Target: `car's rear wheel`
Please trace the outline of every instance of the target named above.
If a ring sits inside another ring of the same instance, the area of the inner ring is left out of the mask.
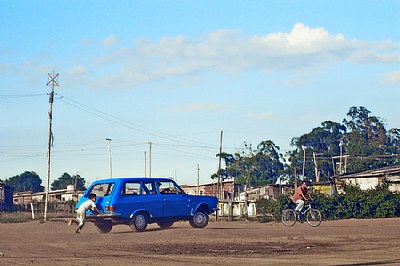
[[[207,226],[209,221],[209,217],[207,213],[203,211],[199,210],[201,211],[197,211],[194,215],[189,221],[190,225],[195,228],[203,228]]]
[[[98,232],[103,233],[108,233],[112,230],[113,224],[112,226],[112,221],[110,221],[106,220],[96,224],[96,225]]]
[[[134,215],[130,223],[130,225],[131,229],[140,232],[145,231],[147,227],[148,223],[148,219],[147,214],[141,212]]]
[[[167,228],[171,227],[174,223],[173,221],[159,221],[161,222],[157,222],[157,225],[161,228]]]

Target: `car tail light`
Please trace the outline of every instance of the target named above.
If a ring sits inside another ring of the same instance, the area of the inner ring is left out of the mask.
[[[113,212],[115,211],[115,208],[112,206],[107,206],[105,207],[106,211]]]

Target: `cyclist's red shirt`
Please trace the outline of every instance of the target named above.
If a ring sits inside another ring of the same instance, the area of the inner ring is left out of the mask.
[[[303,200],[305,199],[305,195],[308,194],[307,188],[303,189],[300,185],[296,190],[295,193],[292,197],[292,201],[295,203],[297,203],[295,202],[299,200]]]

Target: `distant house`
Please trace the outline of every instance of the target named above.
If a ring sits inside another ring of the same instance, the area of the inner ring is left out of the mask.
[[[247,194],[248,200],[270,199],[274,199],[275,200],[279,198],[279,196],[283,195],[287,195],[291,193],[293,189],[291,185],[289,184],[276,184],[274,185],[268,185],[251,188],[247,190]],[[242,192],[240,195],[240,200],[245,200],[246,196],[246,192]]]
[[[395,192],[400,192],[400,166],[389,166],[391,167],[386,167],[373,170],[369,170],[356,173],[340,175],[341,176],[335,176],[334,178],[338,186],[345,184],[350,185],[354,185],[358,186],[363,190],[373,189],[378,185],[385,183],[389,185],[389,190]],[[339,190],[340,193],[340,187]]]
[[[56,190],[52,191],[49,191],[49,203],[60,203],[67,202],[71,200],[77,201],[83,192],[74,190],[74,186],[70,185],[65,189]],[[34,193],[30,191],[23,192],[18,192],[13,194],[13,204],[29,204],[35,202],[45,202],[46,196],[46,192],[40,192]]]
[[[182,189],[188,194],[199,195],[207,195],[216,196],[218,191],[217,182],[213,182],[211,183],[202,184],[196,185],[181,185]],[[229,179],[222,181],[222,185],[224,193],[224,198],[227,199],[231,199],[237,197],[239,194],[242,186],[238,184],[235,184],[234,180],[230,179]]]
[[[292,190],[291,185],[287,184],[277,184],[273,185],[269,185],[251,188],[248,189],[247,194],[248,200],[269,199],[277,199],[280,195],[285,194],[289,194]],[[227,179],[222,182],[223,186],[224,196],[224,200],[245,200],[246,194],[244,190],[244,186],[236,183],[231,179]],[[183,185],[181,186],[187,194],[202,195],[208,195],[217,196],[217,182],[202,184],[198,186],[196,185]]]

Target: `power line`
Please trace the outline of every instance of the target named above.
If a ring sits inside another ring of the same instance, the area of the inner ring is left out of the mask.
[[[22,94],[20,95],[0,95],[0,99],[8,99],[23,98],[36,97],[41,96],[45,96],[48,94]]]
[[[120,118],[105,112],[98,110],[87,105],[83,104],[62,95],[59,99],[63,102],[69,105],[88,113],[100,118],[121,126],[134,130],[156,137],[186,144],[190,144],[195,141],[189,139],[175,136],[169,134],[161,131],[145,127],[140,125]],[[204,144],[207,145],[209,144]]]

